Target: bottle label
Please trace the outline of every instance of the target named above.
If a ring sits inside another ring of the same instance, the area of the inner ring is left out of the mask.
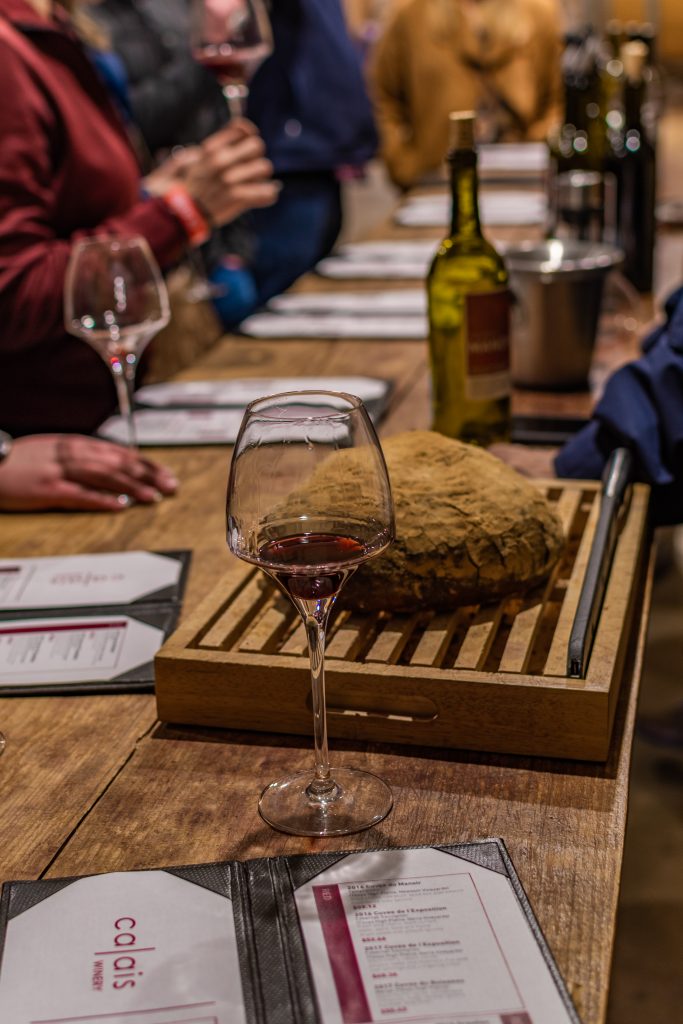
[[[507,289],[501,289],[497,291],[467,294],[466,301],[467,372],[465,393],[468,400],[490,400],[504,397],[510,394],[510,360],[509,347],[511,292]]]

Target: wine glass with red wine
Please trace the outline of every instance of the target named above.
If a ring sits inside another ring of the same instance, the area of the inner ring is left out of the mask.
[[[166,287],[158,266],[146,240],[141,237],[124,238],[99,236],[79,242],[73,247],[66,273],[64,291],[64,321],[66,330],[90,344],[108,365],[113,376],[121,414],[126,423],[128,448],[136,449],[137,441],[132,408],[135,373],[139,356],[155,334],[170,321],[170,307]]]
[[[386,467],[379,441],[361,400],[346,394],[322,391],[301,391],[261,398],[247,406],[234,451],[227,492],[227,542],[233,554],[262,568],[291,600],[304,621],[310,653],[315,767],[270,783],[261,794],[259,810],[266,823],[289,834],[317,836],[340,835],[365,829],[382,820],[392,808],[392,791],[376,775],[350,767],[329,768],[324,681],[324,656],[326,629],[330,611],[342,587],[359,565],[384,551],[394,538],[393,504]]]
[[[192,0],[191,47],[194,58],[215,75],[221,86],[231,114],[242,117],[248,93],[248,83],[260,64],[272,53],[273,45],[270,23],[262,0]]]

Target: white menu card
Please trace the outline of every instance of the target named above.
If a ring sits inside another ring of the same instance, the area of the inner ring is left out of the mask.
[[[164,630],[126,616],[99,616],[101,617],[18,619],[0,622],[0,686],[9,685],[18,687],[86,683],[109,682],[151,662],[164,639]]]
[[[544,224],[548,215],[548,202],[544,192],[524,189],[485,190],[480,194],[479,205],[481,221],[484,226],[527,226]],[[414,227],[448,227],[451,213],[451,196],[437,195],[420,195],[409,198],[396,212],[395,221],[400,225]]]
[[[284,315],[278,312],[266,312],[247,317],[240,326],[241,333],[260,338],[303,338],[413,340],[424,341],[428,333],[428,323],[425,315],[412,315],[383,313],[379,315],[357,315],[353,312],[338,313],[317,310],[316,312]]]
[[[427,296],[425,287],[417,288],[398,287],[388,290],[344,291],[318,292],[295,292],[276,297],[269,302],[268,308],[281,314],[322,313],[343,313],[358,316],[385,314],[427,314]]]
[[[324,1024],[373,1024],[385,1020],[445,1024],[564,1024],[571,1019],[507,877],[435,849],[354,854],[316,877],[295,894]]]
[[[6,883],[0,905],[0,951],[5,940],[0,971],[0,1020],[20,1024],[310,1024],[374,1024],[388,1020],[416,1024],[579,1024],[579,1020],[500,839],[458,846],[329,853],[97,876],[83,879]]]
[[[160,554],[142,551],[124,552],[87,554],[39,558],[0,560],[0,610],[79,607],[84,606],[122,605],[150,597],[178,583],[183,566],[177,559]]]
[[[222,408],[189,408],[185,409],[144,409],[135,411],[133,415],[138,442],[142,446],[183,446],[225,444],[232,444],[236,439],[242,417],[242,410]],[[120,444],[126,444],[128,437],[127,423],[121,415],[108,418],[98,429],[98,435]]]
[[[375,402],[386,397],[390,387],[389,382],[379,378],[363,376],[329,376],[308,377],[265,377],[202,381],[182,381],[164,382],[143,387],[135,393],[136,404],[158,408],[175,407],[189,408],[196,407],[233,407],[242,410],[251,402],[263,397],[284,392],[308,390],[324,390],[349,393],[358,397],[365,403]],[[278,302],[282,304],[286,298],[291,301],[305,296],[280,296]]]
[[[0,985],[0,1020],[9,1024],[220,1024],[241,1024],[245,1021],[233,917],[225,897],[163,871],[103,875],[79,879],[8,921]]]
[[[340,391],[355,395],[365,403],[370,418],[377,421],[383,412],[392,387],[390,381],[364,376],[331,376],[323,377],[250,378],[242,380],[179,382],[162,383],[142,388],[136,395],[136,402],[149,408],[138,408],[133,414],[140,446],[196,446],[235,443],[246,405],[259,398],[288,391],[317,390]],[[111,416],[98,429],[98,435],[125,445],[128,435],[126,422],[122,416]],[[262,319],[288,325],[284,332],[280,329],[265,333],[284,337],[291,333],[291,318],[268,312],[250,319],[257,321]]]
[[[153,663],[155,654],[177,622],[190,556],[188,551],[165,552],[130,551],[0,560],[0,692],[9,694],[82,692],[101,688],[102,684],[114,684],[117,689],[151,689],[154,678]]]
[[[346,280],[388,279],[424,279],[438,247],[438,239],[397,241],[393,240],[377,240],[348,243],[341,246],[330,256],[320,261],[315,268],[316,273],[323,277]]]

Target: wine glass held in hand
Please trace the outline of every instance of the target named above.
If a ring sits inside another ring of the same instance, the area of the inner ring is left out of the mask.
[[[151,339],[171,319],[168,296],[162,276],[146,240],[142,238],[95,237],[78,243],[73,248],[66,273],[64,297],[64,316],[66,330],[86,341],[101,355],[113,374],[121,415],[127,420],[128,446],[135,450],[137,443],[132,408],[132,396],[138,358]]]
[[[195,59],[215,75],[222,87],[231,115],[242,116],[248,92],[248,82],[262,62],[272,53],[273,45],[270,23],[262,0],[193,0],[192,12],[191,47]]]
[[[361,563],[385,550],[394,538],[393,506],[388,476],[380,444],[362,402],[357,397],[331,392],[304,391],[277,395],[258,400],[247,407],[234,450],[227,495],[227,537],[229,549],[240,558],[263,568],[294,603],[305,624],[310,654],[315,755],[315,767],[269,784],[260,796],[259,811],[266,822],[282,831],[297,835],[328,836],[356,832],[380,822],[392,808],[392,795],[385,783],[372,774],[348,767],[329,769],[324,684],[324,654],[326,627],[333,603],[348,578]]]

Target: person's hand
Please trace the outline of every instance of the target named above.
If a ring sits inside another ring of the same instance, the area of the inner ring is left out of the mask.
[[[188,169],[201,159],[201,150],[198,145],[185,147],[181,146],[176,147],[170,155],[144,177],[142,183],[146,192],[154,196],[162,195],[175,184],[183,183]]]
[[[150,503],[158,501],[162,496],[174,494],[178,483],[169,471],[131,451],[109,442],[84,436],[65,435],[36,435],[15,439],[8,457],[0,465],[0,509],[11,511],[31,511],[49,509],[71,509],[111,511],[121,511],[133,502]]]
[[[144,180],[145,188],[154,195],[162,194],[174,183],[182,184],[214,227],[219,227],[231,221],[249,209],[270,206],[276,201],[280,188],[279,183],[272,180],[273,166],[265,156],[264,144],[255,126],[245,119],[238,118],[230,121],[226,127],[211,135],[200,144],[174,154]]]
[[[558,448],[542,448],[519,444],[501,443],[496,443],[488,447],[489,452],[497,457],[525,476],[535,478],[552,478],[556,476],[553,463],[558,452]]]
[[[244,118],[233,119],[225,128],[206,138],[199,148],[201,152],[199,159],[186,167],[184,183],[191,195],[208,214],[215,227],[226,224],[251,208],[271,206],[277,200],[280,184],[272,180],[273,166],[265,156],[265,146],[255,126]]]

